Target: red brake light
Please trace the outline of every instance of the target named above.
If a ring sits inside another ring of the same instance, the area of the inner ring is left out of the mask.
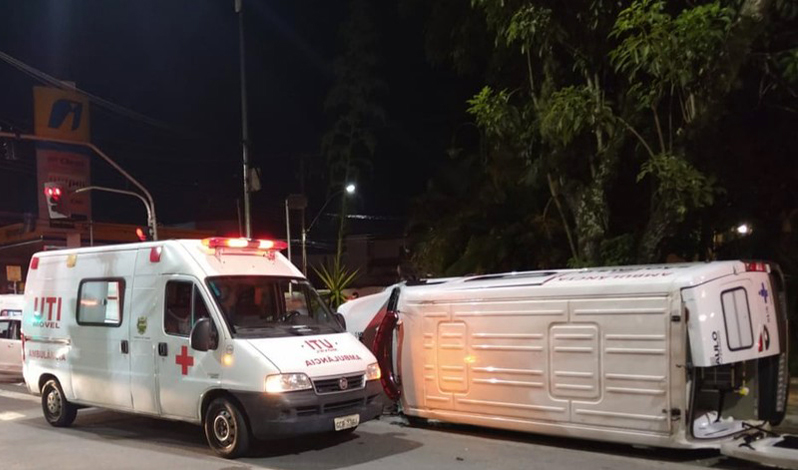
[[[152,247],[151,249],[149,258],[150,262],[155,263],[159,262],[161,258],[162,247],[158,246],[160,247]]]
[[[257,240],[241,238],[210,237],[202,240],[202,244],[209,248],[236,248],[258,250],[280,251],[287,248],[287,244],[283,241],[267,240]]]
[[[39,262],[39,258],[38,257],[34,257],[31,259],[30,268],[32,270],[36,270],[38,267]]]
[[[769,264],[762,262],[745,262],[745,268],[747,272],[769,272]]]

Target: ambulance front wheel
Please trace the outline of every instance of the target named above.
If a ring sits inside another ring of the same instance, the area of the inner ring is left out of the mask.
[[[222,457],[233,459],[245,454],[249,448],[250,434],[247,423],[237,405],[226,398],[222,397],[212,401],[206,412],[204,427],[207,440],[211,448]]]
[[[73,404],[67,401],[59,382],[55,379],[48,380],[42,389],[42,405],[44,417],[50,425],[57,427],[66,427],[72,424],[76,417],[77,413],[77,407]]]

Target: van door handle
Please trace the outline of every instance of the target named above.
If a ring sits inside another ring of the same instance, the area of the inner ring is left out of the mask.
[[[128,354],[129,350],[129,344],[127,340],[122,340],[121,343],[121,350],[122,354]]]
[[[161,341],[158,345],[158,355],[166,357],[168,354],[167,343]]]

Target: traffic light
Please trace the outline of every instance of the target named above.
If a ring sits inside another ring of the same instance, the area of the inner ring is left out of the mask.
[[[135,231],[137,237],[141,242],[148,241],[152,241],[153,239],[151,231],[151,230],[148,226],[147,228],[137,227]]]
[[[58,183],[49,182],[44,184],[44,191],[50,219],[60,219],[69,218],[69,212],[66,206],[66,199],[67,193],[62,184]]]

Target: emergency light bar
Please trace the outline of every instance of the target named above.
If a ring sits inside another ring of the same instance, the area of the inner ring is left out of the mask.
[[[770,272],[770,267],[767,263],[763,262],[745,262],[745,268],[747,272]]]
[[[256,250],[261,250],[280,251],[287,248],[287,243],[282,241],[268,240],[258,240],[242,238],[235,238],[214,237],[202,239],[202,244],[207,247],[212,249],[219,248],[236,248]]]

